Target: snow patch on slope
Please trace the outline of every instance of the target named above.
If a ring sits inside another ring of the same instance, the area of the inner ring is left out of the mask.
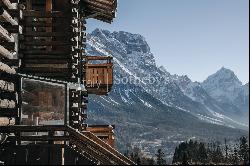
[[[147,102],[139,98],[142,103],[146,106],[150,108],[153,108],[153,106]]]

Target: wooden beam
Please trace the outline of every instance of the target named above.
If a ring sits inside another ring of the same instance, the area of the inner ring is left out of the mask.
[[[10,25],[18,25],[17,21],[13,19],[11,15],[5,10],[1,8],[0,9],[0,22],[8,22],[12,24]]]
[[[0,44],[0,59],[1,57],[4,58],[13,59],[13,55],[10,51],[6,49],[2,46]]]
[[[8,133],[25,132],[41,132],[58,131],[66,131],[66,126],[60,125],[56,125],[50,126],[52,125],[40,126],[27,126],[19,125],[15,125],[13,126],[0,126],[0,129],[1,133]]]
[[[1,80],[0,81],[0,92],[6,91],[7,92],[14,92],[15,90],[15,85],[13,83]]]
[[[10,82],[16,84],[18,84],[18,80],[20,79],[20,76],[15,74],[11,74],[4,72],[0,71],[0,80],[7,81],[5,82]]]
[[[100,152],[101,149],[97,149],[93,148],[94,147],[88,144],[90,144],[89,141],[86,141],[82,142],[76,139],[72,139],[74,140],[71,140],[72,144],[77,146],[73,149],[78,151],[78,153],[83,153],[83,152],[88,154],[95,159],[97,159],[100,163],[102,165],[115,165],[110,162],[110,160],[113,158],[109,158],[105,156],[105,153],[101,155]],[[125,164],[121,164],[119,165],[123,165]]]
[[[70,59],[60,59],[62,58],[53,59],[47,58],[49,59],[39,59],[41,58],[37,59],[38,58],[28,59],[25,55],[25,59],[22,60],[22,63],[26,65],[29,64],[34,64],[32,65],[39,64],[53,64],[51,65],[58,64],[62,64],[64,65],[69,63],[73,61]]]
[[[105,143],[92,133],[90,132],[84,132],[83,134],[94,141],[98,144],[100,145],[111,152],[112,153],[124,161],[128,163],[132,163],[132,161],[127,158],[119,152],[107,144]]]
[[[69,136],[22,136],[18,138],[18,140],[23,141],[68,141],[70,140]]]
[[[11,67],[13,67],[11,66],[19,67],[20,61],[19,59],[2,59],[1,61],[5,64]]]
[[[71,62],[69,63],[75,62],[76,64],[77,60],[78,59],[72,59],[72,57],[68,55],[64,54],[52,55],[45,55],[47,54],[39,55],[34,54],[36,55],[25,54],[27,55],[23,55],[19,57],[25,61],[28,60],[28,61],[37,60],[39,59],[38,63],[40,61],[41,63],[45,63],[45,61],[52,61],[48,63],[54,62],[52,63],[55,64],[59,63],[59,64],[63,62],[66,63]],[[57,60],[61,59],[60,60],[60,61]],[[56,62],[57,61],[59,62]]]
[[[0,113],[0,117],[8,117],[13,118],[18,117],[18,110],[14,108],[1,108]],[[0,132],[2,132],[1,127],[0,125]]]
[[[0,0],[1,1],[2,1],[3,4],[9,9],[16,9],[17,8],[17,4],[14,4],[9,1],[10,0]]]
[[[0,93],[0,99],[4,99],[16,101],[16,96],[17,98],[16,92],[10,92],[4,91]]]
[[[27,41],[22,43],[23,45],[28,46],[67,46],[76,45],[76,42],[71,42],[55,41],[44,41],[34,40],[32,41]]]
[[[45,73],[39,72],[41,73],[33,72],[29,72],[21,70],[19,71],[22,73],[29,74],[29,75],[41,77],[54,79],[57,80],[55,79],[66,81],[72,80],[73,82],[77,79],[71,78],[72,77],[72,73],[65,72],[57,73],[59,72],[49,73]]]
[[[52,10],[52,3],[53,5],[52,0],[46,0],[46,12],[51,12]],[[52,27],[46,27],[46,33],[51,33],[52,31]],[[46,23],[53,23],[52,20],[52,18],[47,18],[46,21]],[[52,41],[52,36],[48,36],[50,37],[45,40],[48,42]],[[48,47],[46,47],[47,52],[48,51],[51,51],[52,50],[52,46]]]
[[[58,139],[65,139],[69,140],[72,145],[76,145],[77,146],[73,148],[81,154],[86,153],[105,164],[114,164],[114,163],[123,165],[126,164],[135,164],[130,160],[128,159],[124,156],[110,147],[95,136],[90,134],[89,132],[85,132],[81,133],[75,130],[70,127],[64,126],[25,126],[17,125],[19,126],[14,125],[16,126],[1,126],[0,129],[1,133],[10,133],[31,132],[46,132],[65,131],[69,133],[69,136],[62,136],[61,138],[57,136],[51,136],[53,137],[45,136],[23,136],[19,138],[22,140],[28,140],[32,141],[33,139],[37,139],[43,141]]]
[[[87,64],[85,65],[87,69],[88,68],[112,68],[113,67],[113,63],[108,63],[104,64]]]
[[[7,49],[8,50],[12,52],[15,52],[16,50],[16,43],[12,42],[0,41],[0,45]]]
[[[18,0],[10,0],[11,3],[18,3]],[[21,0],[21,1],[22,1],[23,0]]]
[[[57,55],[61,56],[59,55],[64,56],[69,54],[71,53],[70,49],[69,51],[63,50],[54,50],[50,51],[40,50],[34,50],[28,49],[30,50],[20,50],[19,52],[25,55]]]
[[[70,74],[74,69],[64,68],[54,68],[50,67],[52,68],[46,67],[48,68],[43,67],[45,68],[39,67],[25,67],[20,70],[27,72],[43,73],[45,74],[52,73],[56,75]],[[76,69],[75,69],[76,71],[78,70]]]
[[[16,105],[15,101],[11,100],[3,99],[5,100],[0,99],[0,108],[15,108],[16,106]]]
[[[23,30],[21,26],[17,25],[3,25],[4,28],[10,33],[17,33],[22,34]]]
[[[52,12],[46,12],[38,11],[34,11],[28,10],[30,11],[25,10],[27,11],[23,11],[23,17],[28,17],[43,18],[67,18],[76,17],[76,15],[71,16],[69,15],[65,15],[65,13],[57,11],[55,12],[56,11]]]
[[[14,69],[7,65],[1,62],[0,63],[0,71],[1,71],[11,74],[16,74],[16,73],[15,69]]]
[[[86,146],[93,148],[91,151],[95,151],[99,153],[99,155],[97,154],[94,156],[98,157],[98,160],[103,159],[106,157],[110,159],[109,161],[112,160],[118,164],[120,165],[129,164],[111,152],[107,150],[107,149],[96,142],[91,138],[87,137],[84,133],[81,133],[75,130],[69,128],[68,131],[72,139],[72,136],[74,139],[72,140],[77,142],[74,142],[78,144],[78,146],[80,146],[86,144],[88,145]],[[100,154],[104,155],[105,156],[100,156]],[[98,138],[96,137],[96,139],[100,139]]]
[[[54,32],[50,31],[52,32],[27,32],[20,36],[23,37],[21,36],[26,37],[66,37],[70,38],[79,36],[81,34],[76,32],[75,33],[73,32]]]
[[[52,3],[53,5],[52,0],[46,0],[46,10],[47,12],[52,11]]]
[[[66,31],[69,28],[71,27],[69,26],[74,27],[76,28],[77,26],[77,24],[75,24],[68,22],[68,23],[63,20],[61,22],[57,22],[55,21],[52,23],[43,22],[31,21],[25,20],[20,23],[26,27],[63,27],[63,26],[68,25],[69,27],[66,27],[67,29],[63,28],[65,29],[62,29],[62,31]]]
[[[14,37],[4,28],[0,25],[0,39],[3,39],[9,42],[14,42]]]
[[[85,56],[87,57],[83,57],[87,60],[112,60],[113,58],[114,57],[108,56],[109,57],[105,56]]]
[[[12,17],[13,18],[18,18],[22,19],[23,15],[22,17],[22,11],[21,11],[18,9],[9,9],[7,10],[8,12]]]

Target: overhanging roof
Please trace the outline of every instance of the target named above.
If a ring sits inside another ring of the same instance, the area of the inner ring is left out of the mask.
[[[110,23],[112,22],[116,15],[117,5],[117,1],[119,0],[81,0],[81,3],[84,11],[87,17],[88,16],[93,16],[92,18],[102,21]]]

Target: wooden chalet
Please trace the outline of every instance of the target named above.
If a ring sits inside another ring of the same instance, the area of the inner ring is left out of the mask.
[[[87,98],[89,94],[102,95],[106,95],[111,91],[113,83],[113,68],[112,57],[86,56],[85,48],[86,44],[86,19],[93,18],[104,22],[111,23],[116,16],[117,0],[0,0],[0,163],[8,165],[90,165],[94,164],[101,165],[132,165],[134,163],[116,150],[115,145],[114,126],[107,125],[99,126],[90,126],[85,123],[87,116],[86,111],[88,102]],[[53,102],[50,101],[54,94],[64,94],[64,105],[60,115],[62,124],[56,124],[48,118],[48,123],[41,124],[33,122],[33,117],[43,114],[30,107],[27,113],[24,106],[31,106],[33,100],[36,106],[44,105],[48,108],[53,107]],[[24,95],[25,91],[23,88],[25,80],[41,82],[49,84],[57,84],[63,87],[64,92],[57,93],[49,91],[36,91],[28,92],[30,95]]]

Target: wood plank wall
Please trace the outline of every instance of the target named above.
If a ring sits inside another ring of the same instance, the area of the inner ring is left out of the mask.
[[[24,30],[24,34],[20,38],[20,44],[19,42],[21,64],[20,71],[21,73],[54,79],[77,83],[79,79],[78,57],[80,41],[76,39],[80,34],[78,24],[78,8],[77,4],[72,4],[72,2],[68,0],[58,0],[54,1],[50,0],[40,0],[36,1],[26,0],[23,4],[27,8],[23,12],[23,17],[21,24]]]
[[[9,122],[8,118],[16,118],[16,124],[19,120],[18,118],[18,114],[20,103],[19,99],[20,99],[20,78],[16,74],[16,70],[18,67],[18,63],[16,58],[18,53],[17,46],[18,33],[19,33],[21,29],[18,24],[19,15],[18,10],[18,6],[15,0],[0,0],[0,125],[7,125]]]

